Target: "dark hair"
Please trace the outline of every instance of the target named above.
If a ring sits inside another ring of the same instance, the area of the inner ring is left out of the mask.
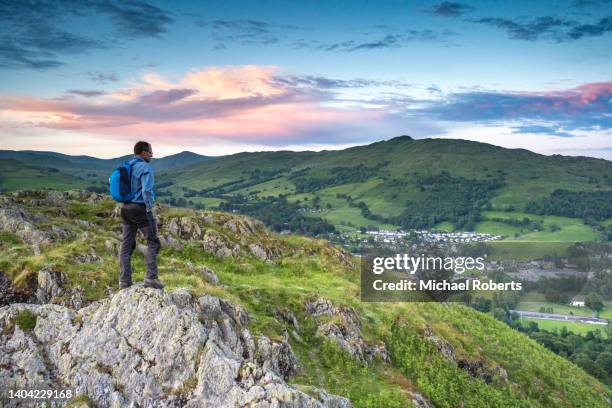
[[[151,147],[149,143],[144,141],[140,141],[136,143],[134,147],[134,154],[139,155],[137,154],[141,154],[144,151],[151,151]]]

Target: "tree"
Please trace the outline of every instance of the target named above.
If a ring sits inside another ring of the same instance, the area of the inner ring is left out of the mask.
[[[586,296],[585,301],[585,305],[591,309],[597,312],[601,311],[604,307],[603,300],[599,294],[594,292],[593,292]]]

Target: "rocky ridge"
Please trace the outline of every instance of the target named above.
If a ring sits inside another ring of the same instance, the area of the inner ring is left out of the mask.
[[[147,407],[324,407],[347,408],[352,406],[347,399],[329,394],[321,390],[307,394],[287,384],[284,379],[300,368],[289,344],[284,341],[274,341],[264,336],[253,336],[246,327],[249,317],[245,310],[222,299],[208,295],[196,297],[184,288],[171,293],[135,286],[79,310],[57,305],[13,304],[0,308],[0,389],[36,388],[71,388],[80,396],[86,396],[98,407],[142,406]],[[34,323],[26,327],[18,322],[24,314],[32,317]]]

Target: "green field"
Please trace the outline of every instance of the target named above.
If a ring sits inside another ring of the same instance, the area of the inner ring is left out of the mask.
[[[516,241],[493,241],[487,243],[489,260],[510,260],[525,261],[535,259],[541,259],[546,255],[551,255],[555,254],[562,256],[571,244],[567,242],[538,242]]]
[[[546,302],[544,294],[536,292],[529,292],[523,297],[516,307],[518,310],[539,312],[541,307],[553,309],[553,313],[560,314],[592,317],[594,312],[590,309],[585,307],[578,307],[565,304]],[[612,312],[608,308],[603,310],[607,312]],[[600,317],[605,318],[605,317],[600,314]]]
[[[533,242],[568,242],[587,241],[598,240],[598,233],[591,227],[585,224],[583,220],[572,218],[556,216],[542,216],[514,211],[510,212],[498,211],[483,211],[482,216],[488,220],[500,219],[517,220],[522,220],[526,218],[532,222],[536,221],[542,223],[543,227],[542,231],[534,231],[497,221],[484,221],[477,224],[476,231],[505,236],[506,240]]]
[[[535,319],[522,317],[520,321],[525,325],[532,321],[537,323],[540,329],[550,331],[559,330],[563,327],[566,327],[568,331],[577,334],[582,335],[586,335],[590,331],[596,331],[598,328],[602,334],[602,335],[606,336],[606,326],[604,325],[589,324],[583,323],[567,322],[551,320],[539,319]]]

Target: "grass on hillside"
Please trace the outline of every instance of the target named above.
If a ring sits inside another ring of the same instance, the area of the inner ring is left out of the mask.
[[[199,242],[188,243],[181,252],[164,246],[159,257],[160,279],[165,283],[168,291],[187,286],[196,294],[210,293],[244,306],[251,315],[250,330],[278,339],[288,327],[273,317],[274,308],[281,306],[293,311],[300,323],[297,337],[291,335],[290,341],[305,369],[292,381],[326,388],[328,392],[348,396],[356,408],[410,406],[407,391],[412,389],[422,393],[438,407],[459,406],[462,401],[469,407],[508,406],[548,407],[552,406],[589,407],[607,406],[601,395],[609,392],[606,387],[577,367],[491,317],[458,304],[416,303],[365,303],[360,301],[359,272],[357,268],[347,268],[336,255],[336,250],[326,242],[293,235],[272,237],[281,242],[286,254],[276,263],[267,263],[251,257],[218,259],[203,251]],[[55,243],[36,256],[22,243],[14,243],[0,253],[0,266],[18,283],[24,283],[43,267],[65,272],[71,284],[84,286],[86,298],[91,300],[106,296],[108,287],[117,289],[118,265],[116,257],[105,249],[104,241],[118,238],[118,220],[109,218],[110,201],[94,205],[71,205],[72,210],[98,224],[94,232],[71,223],[68,219],[54,221],[76,232],[89,234]],[[341,354],[336,347],[314,334],[313,320],[305,315],[303,303],[313,296],[324,296],[336,304],[354,307],[363,320],[362,335],[372,344],[386,339],[394,363],[392,367],[376,362],[368,368]],[[463,370],[443,359],[421,336],[426,325],[453,345],[457,357],[483,361],[488,365],[500,365],[507,370],[510,383],[487,383],[472,378]],[[214,286],[206,282],[196,269],[200,266],[209,267],[217,273],[224,286]],[[73,261],[76,254],[93,251],[104,258],[101,263],[82,264]],[[134,281],[142,280],[145,267],[142,255],[134,254]],[[183,209],[167,209],[165,215],[183,216],[193,212]],[[392,326],[399,318],[403,319],[400,326]],[[28,208],[33,213],[46,209]],[[206,228],[219,228],[207,223]]]

